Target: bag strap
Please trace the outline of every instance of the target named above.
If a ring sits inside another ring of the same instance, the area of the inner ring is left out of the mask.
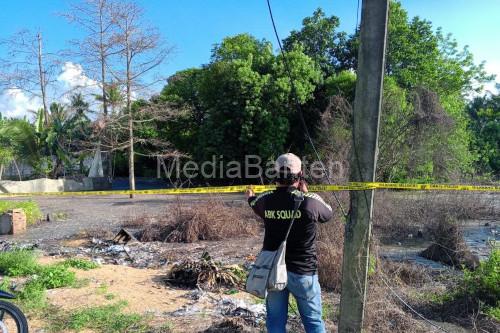
[[[294,193],[294,210],[293,212],[291,221],[285,236],[284,241],[286,241],[288,237],[296,217],[296,214],[298,210],[304,199],[304,195],[302,192],[298,191],[298,195]]]

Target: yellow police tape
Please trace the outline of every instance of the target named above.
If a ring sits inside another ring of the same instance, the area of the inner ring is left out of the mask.
[[[275,189],[275,185],[238,185],[234,186],[203,187],[189,188],[175,188],[163,189],[137,190],[133,191],[129,190],[86,191],[66,192],[44,192],[22,193],[0,193],[0,197],[29,196],[91,196],[114,195],[126,195],[131,194],[146,195],[150,194],[169,195],[192,194],[204,194],[233,193],[244,192],[247,188],[252,188],[254,192],[258,193]],[[419,190],[441,190],[464,191],[477,191],[496,192],[500,191],[500,186],[460,185],[436,184],[419,184],[397,183],[369,182],[352,182],[345,185],[308,185],[308,189],[313,192],[342,191],[382,189]]]

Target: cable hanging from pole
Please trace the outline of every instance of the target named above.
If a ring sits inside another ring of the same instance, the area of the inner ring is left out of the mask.
[[[300,106],[296,89],[291,71],[289,65],[287,57],[282,45],[281,40],[277,31],[270,2],[270,0],[266,0],[274,32],[282,57],[284,66],[290,81],[292,93],[292,97],[294,100],[295,107],[299,115],[299,118],[303,127],[304,132],[323,171],[326,176],[327,180],[329,184],[334,184],[319,154],[311,137]],[[343,206],[340,200],[336,194],[332,192],[337,203],[344,217],[347,217],[348,215]]]

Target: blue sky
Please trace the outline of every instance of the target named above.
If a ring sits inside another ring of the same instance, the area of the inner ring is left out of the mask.
[[[146,20],[153,25],[157,26],[168,42],[175,47],[175,52],[164,67],[163,74],[170,75],[181,69],[198,66],[208,61],[213,44],[219,42],[226,36],[247,32],[259,38],[266,38],[276,45],[268,15],[265,0],[230,1],[226,0],[138,0],[144,8]],[[409,12],[410,16],[419,16],[432,21],[435,27],[441,26],[445,32],[451,32],[458,41],[460,46],[469,45],[477,62],[485,60],[489,71],[498,75],[500,82],[500,44],[496,35],[500,29],[500,1],[490,0],[402,0],[403,5]],[[45,45],[48,50],[55,50],[68,47],[67,41],[81,36],[81,32],[56,14],[67,10],[69,1],[59,0],[24,0],[12,1],[2,0],[1,4],[0,19],[0,38],[8,36],[23,28],[36,29],[40,28],[44,33]],[[357,0],[275,0],[271,2],[281,38],[286,37],[291,30],[300,28],[302,19],[310,15],[317,7],[321,7],[329,15],[340,16],[341,24],[340,29],[351,33],[355,25]],[[0,111],[4,113],[16,102],[6,101],[6,95],[0,97]],[[81,71],[77,71],[76,75],[85,75]],[[77,62],[75,58],[64,61]],[[4,56],[3,52],[0,48],[0,57]]]

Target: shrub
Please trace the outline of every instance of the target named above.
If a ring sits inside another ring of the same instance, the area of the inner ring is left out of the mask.
[[[32,201],[0,201],[0,213],[3,213],[9,210],[16,209],[23,209],[26,215],[28,225],[34,224],[42,218],[42,213],[37,203]]]
[[[76,276],[74,272],[68,270],[67,266],[60,264],[53,264],[55,265],[43,266],[41,269],[39,275],[33,276],[33,281],[41,283],[43,287],[47,289],[51,289],[65,287],[74,285],[76,281]]]
[[[481,262],[478,268],[474,271],[464,270],[464,276],[462,284],[463,292],[475,297],[489,306],[496,307],[500,307],[500,250],[495,248],[492,252],[488,260]]]
[[[172,207],[172,211],[168,211],[161,215],[144,217],[138,218],[128,222],[123,226],[134,227],[139,227],[141,231],[138,238],[142,241],[191,242],[202,240],[220,240],[242,236],[255,235],[260,227],[248,207],[227,206],[223,201],[215,199],[211,199],[206,202],[200,203],[189,207],[184,205],[179,201]]]
[[[48,305],[46,297],[46,289],[40,281],[31,280],[26,283],[18,294],[16,300],[24,311],[35,311],[43,309]]]
[[[39,272],[41,267],[36,261],[36,257],[33,251],[30,250],[16,249],[17,250],[0,252],[0,273],[5,275],[12,276],[25,276],[35,274]]]
[[[450,195],[437,192],[429,193],[392,192],[379,190],[375,196],[373,219],[374,235],[382,241],[388,240],[390,242],[407,239],[409,234],[415,236],[419,235],[430,240],[442,221],[451,220],[458,221],[468,219],[475,219],[492,216],[499,216],[500,210],[492,198],[485,199],[484,196],[479,197],[470,193],[456,193]]]

